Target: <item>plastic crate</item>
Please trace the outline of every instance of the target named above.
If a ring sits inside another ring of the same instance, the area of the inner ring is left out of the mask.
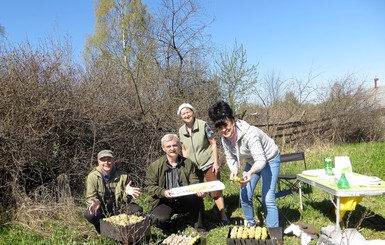
[[[230,238],[230,234],[232,227],[229,227],[229,229],[227,239],[227,245],[256,245],[254,244],[263,245],[283,245],[283,236],[282,229],[281,227],[273,228],[268,228],[268,235],[267,239],[263,240],[249,239],[237,239]]]
[[[206,245],[206,241],[205,237],[203,237],[201,236],[197,241],[192,244],[193,245]],[[170,244],[185,244],[183,243],[177,243],[173,242],[169,243],[171,242],[166,243],[165,241],[167,238],[161,243],[161,245]],[[173,234],[169,236],[169,237],[173,235]]]

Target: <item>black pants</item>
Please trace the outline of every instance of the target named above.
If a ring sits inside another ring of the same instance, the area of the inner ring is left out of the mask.
[[[100,233],[100,219],[114,215],[117,215],[123,213],[141,215],[143,211],[142,207],[135,203],[130,203],[119,209],[110,210],[106,210],[100,207],[96,215],[91,214],[88,209],[85,211],[84,216],[89,222],[93,224],[97,232]]]
[[[187,196],[180,197],[176,199],[161,199],[158,205],[149,213],[152,220],[152,225],[160,228],[164,228],[165,222],[169,221],[174,214],[184,214],[188,213],[191,214],[195,221],[194,228],[203,228],[203,221],[204,207],[203,198],[198,197],[195,195],[189,195]]]

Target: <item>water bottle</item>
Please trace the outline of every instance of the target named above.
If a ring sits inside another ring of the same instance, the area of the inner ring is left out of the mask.
[[[331,158],[330,157],[326,157],[328,158],[325,158],[324,165],[326,175],[332,176],[333,175],[333,171],[332,169],[333,167],[333,163]]]

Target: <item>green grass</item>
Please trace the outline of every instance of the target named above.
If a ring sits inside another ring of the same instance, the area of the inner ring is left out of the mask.
[[[0,244],[119,244],[110,239],[98,235],[93,231],[93,227],[84,220],[81,213],[83,206],[79,211],[77,226],[60,225],[60,222],[44,222],[45,233],[50,235],[38,235],[22,226],[13,224],[5,224],[4,220],[0,218]],[[326,146],[306,150],[305,153],[308,169],[323,168],[323,161],[326,156],[350,156],[354,172],[377,176],[385,180],[385,142],[380,143],[364,143],[349,145],[342,145],[330,147]],[[385,196],[373,196],[364,198],[357,206],[355,211],[346,213],[343,222],[343,226],[353,228],[359,225],[358,229],[366,239],[385,239]],[[316,227],[319,231],[323,227],[334,224],[335,220],[334,208],[327,194],[315,188],[308,189],[307,198],[304,199],[304,211],[299,210],[299,198],[296,194],[294,202],[288,212],[288,218],[293,224],[301,220]],[[218,213],[212,200],[206,196],[205,201],[205,224],[209,231],[206,236],[206,244],[226,244],[226,239],[229,227],[218,227]],[[226,208],[231,221],[231,225],[239,224],[242,219],[242,211],[239,204],[239,188],[228,180],[228,168],[223,168],[222,179],[226,186],[224,193]],[[164,233],[159,229],[152,227],[152,237],[149,244],[159,244],[170,233]],[[175,228],[169,232],[176,232],[184,227],[191,230],[187,225],[188,219],[184,216],[175,218]],[[292,236],[284,236],[284,244],[300,244],[300,239]],[[288,199],[278,200],[278,205],[281,209],[286,206]],[[140,201],[140,205],[147,206],[148,200],[144,195]],[[261,217],[261,208],[256,200],[255,204],[257,214]],[[372,211],[372,216],[366,218],[360,223],[364,213]],[[290,223],[285,220],[281,225],[285,229]],[[286,165],[282,165],[282,171],[288,170]],[[257,186],[256,193],[260,192],[260,186]],[[317,244],[317,240],[313,240],[310,244]]]

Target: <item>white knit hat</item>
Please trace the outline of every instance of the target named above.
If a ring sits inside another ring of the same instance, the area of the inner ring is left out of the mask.
[[[188,108],[192,110],[195,116],[196,112],[195,108],[191,105],[192,104],[187,103],[184,103],[180,105],[177,112],[177,115],[180,116],[181,110],[184,108]]]

